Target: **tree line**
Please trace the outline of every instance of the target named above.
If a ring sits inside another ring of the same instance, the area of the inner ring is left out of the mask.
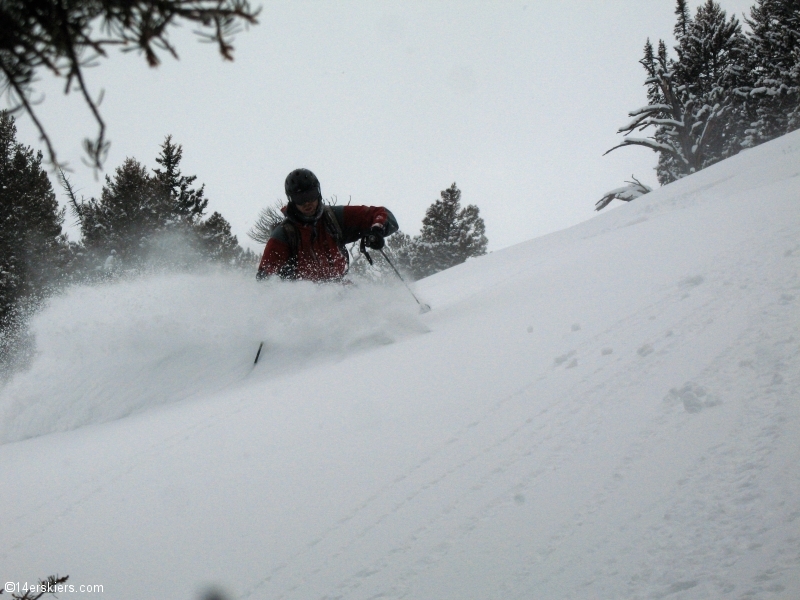
[[[617,131],[626,135],[622,142],[608,151],[627,146],[643,146],[658,153],[656,172],[659,183],[664,185],[698,171],[740,152],[800,128],[800,0],[756,0],[745,20],[746,32],[735,15],[729,17],[718,2],[707,0],[692,14],[685,0],[676,0],[674,35],[677,43],[671,56],[663,39],[655,47],[648,38],[640,62],[646,73],[647,105],[629,113],[630,121]],[[629,201],[651,190],[635,180],[630,184],[607,193],[595,206],[598,211],[615,199]],[[649,137],[629,137],[633,132],[649,130]]]
[[[205,218],[208,203],[204,186],[193,187],[197,177],[182,174],[180,168],[183,152],[181,146],[174,143],[171,136],[167,136],[155,160],[159,167],[149,170],[134,158],[127,158],[111,177],[106,177],[100,198],[78,200],[66,176],[62,176],[72,210],[80,225],[81,235],[82,274],[84,278],[99,270],[105,274],[134,271],[161,266],[174,269],[192,266],[199,262],[250,268],[255,261],[255,253],[241,247],[227,220],[218,211]]]

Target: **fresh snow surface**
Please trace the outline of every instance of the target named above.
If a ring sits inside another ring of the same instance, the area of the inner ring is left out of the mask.
[[[405,288],[257,284],[252,279],[219,274],[164,276],[72,290],[51,302],[34,323],[38,353],[34,364],[0,390],[0,579],[24,583],[58,572],[77,585],[102,584],[105,598],[196,599],[211,585],[234,599],[684,599],[798,600],[800,591],[800,139],[799,131],[742,154],[575,227],[482,257],[417,283],[414,289],[434,310],[422,316]],[[258,366],[251,363],[261,340],[266,343]]]

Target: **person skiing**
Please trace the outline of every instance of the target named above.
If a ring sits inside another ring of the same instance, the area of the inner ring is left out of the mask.
[[[366,206],[330,206],[323,203],[319,179],[309,170],[301,168],[290,172],[285,181],[285,192],[289,202],[282,210],[286,218],[273,230],[266,246],[256,274],[259,280],[272,276],[293,280],[297,279],[317,282],[338,281],[343,279],[349,267],[349,253],[345,245],[363,239],[366,246],[379,251],[385,246],[384,238],[398,231],[398,224],[392,213],[384,207]]]

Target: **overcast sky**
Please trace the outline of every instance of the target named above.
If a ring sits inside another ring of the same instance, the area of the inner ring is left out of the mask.
[[[242,243],[261,251],[246,235],[261,208],[283,197],[283,183],[288,171],[301,166],[313,170],[321,180],[323,195],[343,203],[385,205],[395,213],[404,232],[417,234],[426,208],[454,181],[462,191],[462,203],[479,205],[492,251],[592,218],[595,201],[633,175],[655,188],[655,154],[644,148],[622,148],[603,158],[603,153],[623,139],[615,131],[628,121],[627,112],[646,103],[643,68],[638,64],[646,38],[664,38],[672,47],[674,0],[610,0],[430,1],[379,2],[359,1],[265,1],[257,25],[236,36],[235,62],[223,62],[213,46],[198,43],[187,29],[172,32],[181,60],[164,57],[161,67],[149,69],[140,55],[118,53],[86,73],[93,91],[106,90],[102,110],[112,144],[105,171],[110,174],[129,155],[151,168],[167,133],[184,148],[183,171],[206,185],[210,211],[221,211]],[[45,101],[37,108],[60,154],[73,168],[71,179],[84,197],[98,196],[102,185],[81,162],[80,140],[96,132],[88,111],[75,93],[65,98],[60,86],[44,76],[39,86]],[[28,117],[19,117],[19,141],[43,149]],[[741,17],[752,0],[721,0],[724,9]]]

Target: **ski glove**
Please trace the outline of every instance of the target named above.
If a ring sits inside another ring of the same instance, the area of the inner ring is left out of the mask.
[[[381,250],[385,246],[385,242],[383,232],[383,228],[377,225],[372,228],[370,232],[365,238],[365,243],[367,247],[377,250]]]

